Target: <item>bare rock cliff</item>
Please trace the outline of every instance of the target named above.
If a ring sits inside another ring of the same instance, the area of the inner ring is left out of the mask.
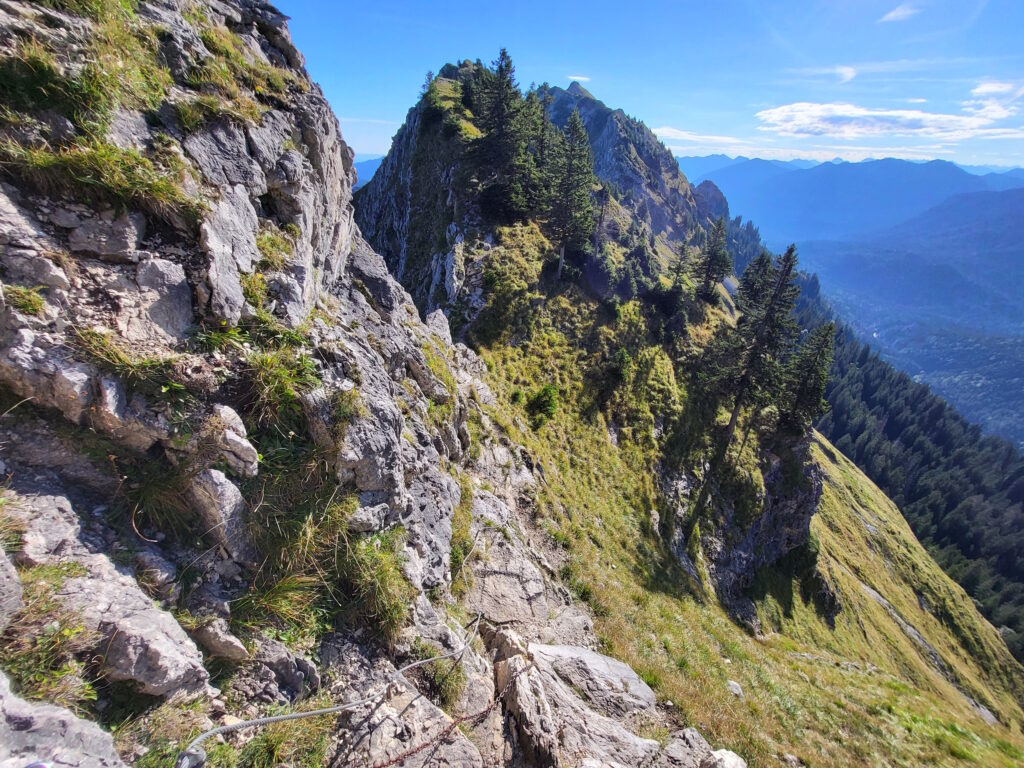
[[[123,4],[33,3],[11,0],[0,5],[0,56],[9,78],[0,133],[0,252],[4,299],[0,315],[0,379],[6,404],[0,425],[5,555],[0,560],[0,767],[38,760],[61,766],[132,764],[157,749],[169,758],[197,732],[313,699],[320,707],[376,694],[372,701],[319,724],[325,764],[710,766],[728,764],[692,729],[672,734],[664,745],[636,734],[667,721],[652,693],[628,666],[598,654],[589,616],[553,578],[560,562],[529,523],[535,480],[528,457],[489,422],[490,397],[481,360],[449,337],[444,319],[424,318],[352,221],[352,155],[319,88],[309,80],[281,13],[260,0],[148,0],[126,10]],[[465,683],[446,699],[429,677],[410,673],[381,685],[410,659],[460,649],[454,663]],[[65,627],[75,641],[59,647],[61,667],[37,669],[33,647]],[[239,751],[260,735],[252,729],[232,733],[217,749]],[[36,672],[61,681],[63,694],[31,684]],[[104,728],[127,720],[141,725],[111,734]]]

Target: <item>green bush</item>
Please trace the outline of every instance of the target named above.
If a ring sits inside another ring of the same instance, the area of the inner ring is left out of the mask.
[[[545,384],[532,394],[527,401],[527,408],[532,417],[535,428],[540,426],[555,416],[558,408],[559,396],[557,387],[552,384]]]

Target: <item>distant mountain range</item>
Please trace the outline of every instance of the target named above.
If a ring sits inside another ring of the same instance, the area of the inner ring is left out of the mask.
[[[370,181],[383,160],[384,156],[374,155],[362,155],[356,154],[354,165],[357,175],[357,182],[352,189],[359,189]]]
[[[731,214],[754,221],[768,245],[779,250],[791,241],[797,244],[803,268],[818,274],[824,293],[865,340],[881,349],[890,360],[949,399],[971,420],[1024,446],[1024,170],[972,167],[973,173],[945,160],[922,163],[891,159],[854,163],[825,163],[807,169],[776,161],[718,156],[679,159],[691,182],[710,179],[726,194]]]
[[[737,159],[725,165],[713,166],[721,162],[719,158],[706,163],[693,162],[692,158],[682,158],[679,164],[693,184],[708,178],[719,187],[729,201],[731,210],[755,222],[769,246],[779,249],[792,242],[809,239],[843,239],[890,227],[919,214],[957,194],[1024,187],[1024,171],[1016,169],[1000,173],[973,174],[952,163],[939,160],[921,163],[891,158],[857,163],[824,163],[809,167],[799,167],[804,161],[786,162],[758,159]]]

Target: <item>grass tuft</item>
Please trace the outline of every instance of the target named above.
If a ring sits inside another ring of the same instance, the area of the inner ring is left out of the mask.
[[[321,768],[327,757],[328,741],[334,716],[324,715],[300,720],[271,724],[260,731],[243,747],[238,759],[238,768],[277,768],[283,764],[294,768]],[[298,709],[304,711],[329,707],[334,703],[327,694],[321,694],[302,703]]]
[[[19,574],[23,585],[23,605],[0,637],[0,667],[10,678],[15,692],[29,700],[43,700],[82,713],[97,695],[80,657],[96,645],[99,636],[83,627],[78,616],[62,607],[54,594],[68,578],[85,575],[85,570],[78,564],[62,563],[54,565],[41,565],[26,569]]]
[[[113,334],[75,327],[74,332],[75,342],[79,352],[103,369],[120,377],[130,391],[139,391],[145,394],[180,406],[189,403],[191,398],[186,387],[177,380],[175,372],[175,359],[171,357],[139,357],[129,352]]]
[[[45,300],[42,295],[45,286],[36,286],[31,288],[10,284],[2,284],[3,298],[17,311],[25,315],[40,316],[45,308]]]
[[[180,222],[196,225],[204,212],[202,204],[185,192],[180,182],[180,169],[164,168],[137,150],[121,148],[100,140],[82,139],[68,148],[27,147],[10,140],[0,141],[0,167],[47,194],[58,195],[66,194],[81,199],[136,207],[174,225]]]

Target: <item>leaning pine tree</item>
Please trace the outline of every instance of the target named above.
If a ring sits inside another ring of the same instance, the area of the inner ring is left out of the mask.
[[[574,110],[569,119],[564,132],[564,142],[561,161],[549,217],[549,223],[559,242],[559,258],[557,278],[561,280],[567,248],[576,249],[585,248],[594,227],[592,193],[594,184],[593,159],[586,130],[578,110]]]

